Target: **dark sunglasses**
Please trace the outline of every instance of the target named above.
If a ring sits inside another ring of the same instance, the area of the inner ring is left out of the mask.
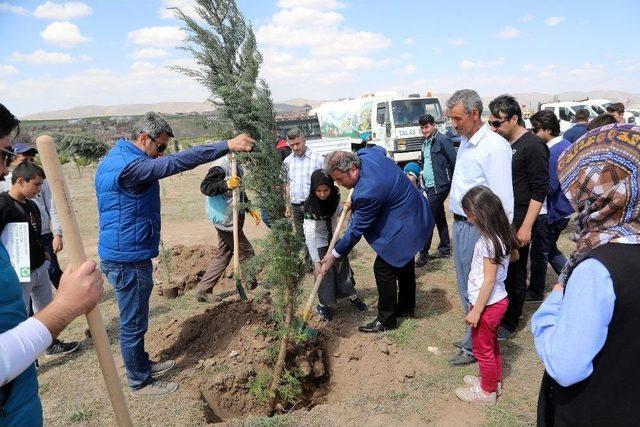
[[[6,149],[4,148],[0,148],[0,158],[4,157],[4,162],[6,167],[10,166],[10,165],[15,157],[15,153],[11,150]]]
[[[502,120],[489,120],[488,123],[491,127],[495,128],[499,128],[501,124],[509,120],[509,119],[506,118]]]
[[[149,135],[147,135],[154,143],[156,150],[160,153],[164,152],[167,149],[168,145],[162,145],[157,143],[156,139],[155,139]]]

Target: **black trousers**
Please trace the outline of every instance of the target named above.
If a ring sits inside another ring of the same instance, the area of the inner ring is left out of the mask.
[[[511,331],[515,331],[518,326],[520,317],[522,314],[527,288],[527,265],[530,245],[528,244],[518,249],[519,257],[518,261],[509,263],[507,275],[505,282],[505,286],[509,301],[508,307],[502,321],[502,326]]]
[[[379,295],[378,304],[378,315],[377,319],[385,326],[395,326],[396,322],[396,317],[402,315],[414,315],[416,299],[415,261],[413,257],[408,263],[401,267],[394,267],[378,255],[374,262],[374,274]]]
[[[451,251],[451,247],[449,231],[444,207],[444,203],[448,195],[448,192],[444,192],[436,193],[434,188],[431,187],[426,189],[429,205],[433,216],[440,240],[437,250],[442,256],[449,256]],[[431,246],[433,235],[433,230],[429,235],[422,252],[424,255],[428,255]]]

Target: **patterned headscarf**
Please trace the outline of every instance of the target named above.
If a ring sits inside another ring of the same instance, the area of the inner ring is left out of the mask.
[[[579,139],[560,156],[558,166],[558,174],[562,189],[578,215],[576,233],[574,237],[578,247],[561,273],[560,280],[565,283],[572,271],[579,262],[588,257],[591,250],[612,241],[623,243],[640,244],[640,126],[625,124],[612,124],[592,130]]]

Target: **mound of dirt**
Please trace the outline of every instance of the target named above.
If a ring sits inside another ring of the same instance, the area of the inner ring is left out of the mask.
[[[191,246],[177,245],[168,250],[169,253],[165,259],[161,254],[158,258],[158,262],[155,267],[154,278],[161,283],[163,288],[177,288],[177,293],[174,297],[194,288],[200,281],[210,263],[213,258],[216,248],[215,246],[198,244]]]
[[[181,322],[177,321],[155,334],[151,341],[163,350],[158,354],[161,359],[176,359],[181,384],[197,392],[207,404],[206,418],[210,422],[218,422],[236,418],[244,418],[250,415],[265,415],[265,404],[257,401],[250,391],[252,380],[262,374],[272,372],[273,355],[279,341],[266,333],[274,328],[269,312],[273,302],[267,297],[258,302],[244,303],[235,297],[224,301],[208,309],[202,314]],[[301,372],[302,393],[294,405],[283,401],[279,405],[284,409],[295,409],[294,407],[311,407],[324,401],[329,376],[325,360],[324,342],[320,340],[308,341],[291,349],[286,368],[291,371],[297,370]]]

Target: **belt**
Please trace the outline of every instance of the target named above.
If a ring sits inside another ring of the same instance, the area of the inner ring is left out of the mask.
[[[291,203],[293,207],[294,206],[300,206],[304,205],[304,202],[299,202],[301,203]]]
[[[455,221],[467,221],[467,217],[465,216],[454,213],[453,216]]]

